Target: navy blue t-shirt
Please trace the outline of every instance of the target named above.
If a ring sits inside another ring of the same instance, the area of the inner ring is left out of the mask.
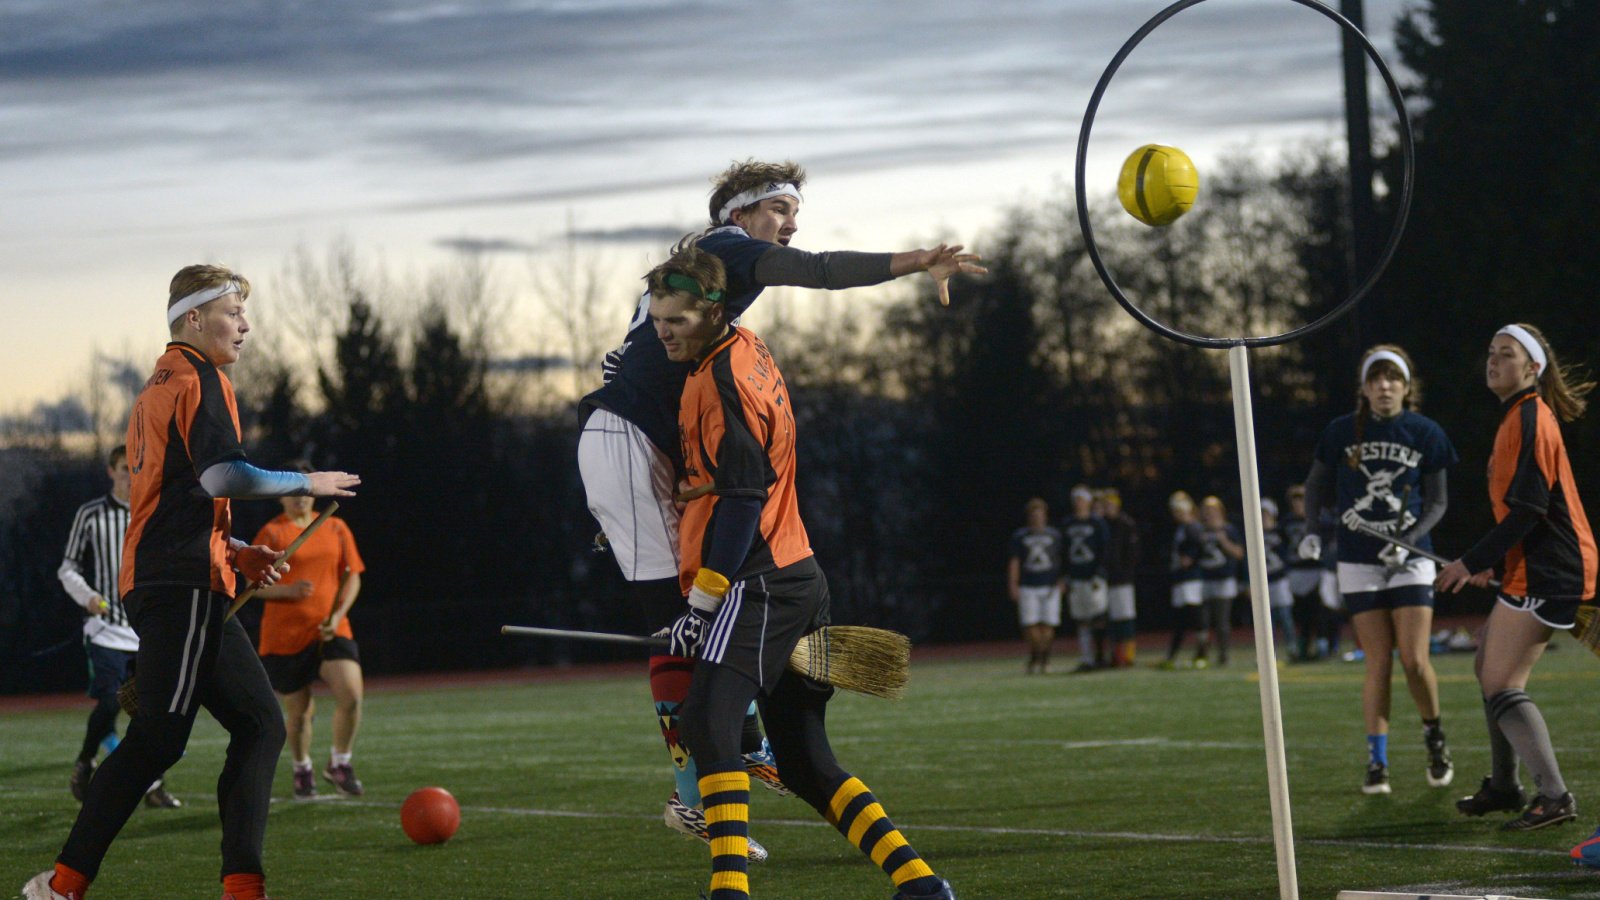
[[[1201,576],[1199,560],[1203,551],[1203,529],[1196,521],[1175,525],[1170,558],[1170,570],[1173,582],[1178,583],[1199,580]],[[1182,558],[1186,558],[1191,562],[1186,566],[1182,564]]]
[[[1100,574],[1103,569],[1106,550],[1109,543],[1109,528],[1103,519],[1098,517],[1083,518],[1068,518],[1061,527],[1061,531],[1067,542],[1065,570],[1069,580],[1089,580]]]
[[[684,385],[694,363],[670,361],[648,315],[650,294],[642,294],[623,343],[608,353],[603,361],[603,385],[580,401],[579,416],[585,419],[594,408],[606,409],[638,427],[650,441],[680,468],[682,464],[677,418]],[[696,245],[720,257],[728,278],[723,300],[731,324],[750,307],[765,287],[755,280],[756,261],[777,244],[752,238],[742,229],[731,225],[709,231]]]
[[[1010,543],[1010,556],[1019,561],[1019,586],[1052,586],[1059,582],[1062,576],[1063,536],[1057,529],[1048,526],[1042,529],[1022,528],[1013,533]]]
[[[1400,534],[1417,522],[1422,506],[1421,477],[1455,464],[1460,457],[1440,426],[1429,418],[1407,410],[1389,421],[1369,417],[1356,449],[1355,414],[1343,415],[1329,424],[1319,442],[1315,456],[1334,473],[1336,506],[1340,527],[1337,559],[1342,562],[1380,564],[1377,554],[1387,545],[1384,541],[1348,529],[1357,521],[1386,534]],[[1431,539],[1425,534],[1416,541],[1422,549],[1432,551]],[[1358,467],[1347,464],[1353,448],[1358,451]]]

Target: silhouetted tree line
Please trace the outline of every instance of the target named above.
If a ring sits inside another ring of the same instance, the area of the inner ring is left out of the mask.
[[[992,274],[954,284],[952,306],[942,309],[928,291],[890,303],[881,316],[824,296],[810,315],[782,315],[764,331],[790,383],[798,411],[802,504],[813,544],[833,584],[836,620],[899,627],[920,640],[1009,639],[1016,630],[1002,580],[1006,540],[1030,496],[1045,496],[1059,519],[1072,484],[1114,485],[1144,529],[1146,553],[1139,602],[1144,627],[1166,625],[1166,497],[1175,489],[1220,496],[1238,515],[1237,459],[1225,355],[1169,344],[1138,325],[1112,302],[1091,267],[1069,200],[1016,209],[999,230],[978,242]],[[1381,340],[1402,343],[1416,360],[1427,413],[1442,422],[1464,458],[1452,472],[1451,511],[1435,535],[1442,552],[1460,552],[1491,523],[1482,477],[1498,406],[1482,384],[1482,357],[1493,330],[1511,320],[1543,327],[1568,363],[1600,359],[1600,264],[1588,219],[1600,205],[1600,182],[1588,173],[1600,141],[1600,62],[1600,5],[1563,0],[1488,5],[1436,0],[1402,17],[1398,53],[1414,77],[1410,100],[1416,133],[1416,193],[1404,242],[1364,313],[1297,344],[1251,353],[1263,490],[1274,498],[1303,476],[1323,425],[1354,406],[1357,354]],[[316,466],[360,472],[365,483],[345,510],[370,568],[354,617],[369,671],[425,670],[616,657],[601,647],[508,641],[495,632],[504,621],[614,630],[636,627],[623,612],[614,563],[588,551],[593,532],[574,464],[576,421],[564,405],[528,401],[557,393],[548,379],[505,388],[480,330],[454,320],[440,303],[398,315],[349,281],[334,279],[319,308],[336,311],[337,338],[311,374],[275,355],[238,382],[252,457],[272,466],[306,454]],[[1093,210],[1100,250],[1128,295],[1154,316],[1181,329],[1224,336],[1285,331],[1340,303],[1354,279],[1343,154],[1311,146],[1271,166],[1242,154],[1204,173],[1200,204],[1177,228],[1144,229],[1105,200]],[[55,439],[15,442],[0,453],[0,690],[79,688],[77,616],[53,577],[74,507],[103,488],[99,464]],[[1595,414],[1566,429],[1578,483],[1600,511]],[[1392,223],[1398,161],[1392,147],[1379,149],[1381,233]],[[277,505],[237,503],[238,535],[251,536]],[[1482,595],[1441,601],[1442,614],[1481,611]],[[592,323],[569,323],[571,335],[588,334]]]

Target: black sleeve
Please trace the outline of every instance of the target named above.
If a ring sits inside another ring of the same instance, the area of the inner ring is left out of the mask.
[[[1331,474],[1326,463],[1319,459],[1314,459],[1304,482],[1307,521],[1314,523],[1319,521],[1322,509],[1325,504],[1324,488],[1331,483]]]
[[[215,369],[200,367],[198,380],[199,398],[193,421],[185,438],[189,455],[197,477],[216,463],[232,459],[244,459],[245,455],[226,400],[219,375]]]
[[[1400,536],[1405,541],[1414,543],[1429,532],[1442,518],[1448,505],[1446,469],[1441,468],[1421,476],[1424,495],[1421,513],[1417,522]]]
[[[748,497],[764,503],[768,495],[770,463],[763,443],[749,430],[743,411],[743,404],[730,374],[724,375],[728,370],[719,368],[715,375],[720,401],[724,432],[716,450],[713,480],[715,493],[721,498]],[[713,365],[725,365],[726,353]]]
[[[705,557],[704,566],[731,579],[747,558],[758,528],[762,504],[757,498],[740,496],[718,499],[714,527]]]
[[[892,254],[843,251],[813,253],[781,245],[773,245],[756,263],[754,273],[758,283],[769,286],[779,285],[826,289],[839,289],[879,284],[891,280],[890,261]]]
[[[1469,551],[1460,559],[1469,571],[1474,574],[1491,568],[1501,561],[1512,548],[1532,531],[1542,518],[1540,514],[1523,506],[1512,506],[1505,517]]]
[[[1524,402],[1519,409],[1521,420],[1521,439],[1515,471],[1503,499],[1507,506],[1514,508],[1521,507],[1532,511],[1542,517],[1548,512],[1550,497],[1550,485],[1536,458],[1536,451],[1539,443],[1538,424],[1538,407],[1536,402]]]

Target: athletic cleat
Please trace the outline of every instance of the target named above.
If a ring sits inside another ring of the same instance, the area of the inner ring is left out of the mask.
[[[783,796],[793,796],[793,792],[784,785],[779,775],[774,756],[767,741],[763,739],[762,748],[755,752],[743,754],[743,760],[747,773],[767,788]]]
[[[679,799],[678,792],[674,792],[666,804],[662,820],[666,826],[686,836],[696,838],[708,844],[711,840],[704,814],[701,809],[683,804]],[[767,860],[769,852],[753,838],[747,838],[748,846],[748,859],[752,862],[761,862]]]
[[[902,890],[895,893],[892,900],[956,900],[956,895],[948,880],[940,879],[941,886],[939,891],[929,894],[912,894]]]
[[[83,895],[74,893],[65,895],[57,892],[51,887],[51,881],[56,871],[52,868],[37,875],[26,883],[21,890],[22,900],[83,900]]]
[[[182,801],[169,793],[162,782],[158,782],[149,789],[144,796],[143,801],[147,807],[156,808],[175,809],[183,806]]]
[[[91,760],[79,760],[74,763],[73,770],[69,781],[69,785],[72,795],[78,802],[83,803],[87,786],[95,771],[95,763]]]
[[[1520,785],[1508,790],[1493,787],[1489,777],[1485,777],[1479,789],[1475,794],[1459,799],[1456,803],[1456,807],[1461,814],[1471,816],[1482,816],[1490,812],[1509,811],[1514,812],[1523,809],[1527,804],[1527,796]]]
[[[1503,824],[1499,830],[1521,832],[1537,830],[1565,823],[1574,820],[1577,816],[1575,799],[1571,793],[1564,793],[1557,799],[1537,795],[1520,816]]]
[[[312,770],[308,768],[304,769],[296,768],[293,773],[293,797],[298,800],[309,800],[317,797],[317,791]]]
[[[334,785],[339,793],[351,796],[361,796],[364,790],[360,780],[356,777],[352,766],[348,763],[339,765],[330,765],[323,770],[322,777]]]
[[[1597,828],[1593,835],[1570,850],[1571,857],[1575,864],[1593,868],[1600,868],[1600,828]]]
[[[1362,788],[1362,793],[1369,795],[1390,794],[1391,790],[1389,775],[1385,763],[1371,762],[1368,766]]]
[[[1433,730],[1424,736],[1429,758],[1427,769],[1427,783],[1432,787],[1446,787],[1452,782],[1454,774],[1452,760],[1442,730]]]

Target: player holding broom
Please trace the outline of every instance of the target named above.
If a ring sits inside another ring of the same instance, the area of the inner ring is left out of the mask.
[[[684,599],[678,583],[678,509],[672,497],[682,466],[677,428],[679,404],[690,365],[670,358],[648,317],[649,293],[643,295],[623,343],[605,358],[604,386],[582,399],[578,460],[588,504],[630,586],[634,604],[649,630],[667,625],[680,613]],[[960,246],[887,253],[832,252],[812,254],[789,246],[797,225],[806,173],[798,164],[749,161],[733,165],[718,177],[709,202],[711,226],[698,245],[721,260],[727,281],[722,305],[729,323],[744,313],[768,285],[836,289],[873,285],[918,272],[929,272],[942,299],[947,301],[947,281],[953,274],[985,272]],[[694,764],[678,740],[678,715],[689,681],[693,660],[664,653],[650,658],[650,678],[654,709],[673,761],[677,789],[666,805],[663,821],[676,830],[705,837]],[[747,722],[744,745],[752,771],[772,787],[776,779],[752,716]]]
[[[1524,688],[1553,631],[1573,628],[1579,606],[1596,596],[1597,548],[1576,486],[1559,425],[1581,417],[1594,383],[1570,381],[1543,335],[1531,325],[1505,325],[1492,339],[1486,364],[1486,384],[1501,402],[1502,416],[1490,459],[1489,493],[1497,523],[1470,551],[1438,572],[1435,589],[1454,593],[1467,583],[1486,587],[1495,568],[1502,569],[1498,598],[1483,629],[1475,663],[1490,735],[1491,771],[1475,794],[1456,802],[1461,814],[1477,816],[1496,811],[1522,811],[1502,828],[1529,832],[1575,819],[1576,805],[1563,780],[1544,718]],[[1517,778],[1518,760],[1530,769],[1537,794],[1529,803]]]
[[[80,812],[55,865],[23,885],[24,900],[83,900],[110,846],[152,782],[182,757],[199,707],[204,706],[230,735],[225,766],[218,782],[224,900],[258,900],[265,898],[262,853],[273,772],[286,735],[280,710],[247,633],[237,619],[225,619],[235,587],[235,567],[253,581],[270,584],[279,580],[279,552],[230,538],[230,498],[292,495],[349,496],[360,478],[341,472],[272,472],[250,466],[244,455],[232,383],[220,367],[237,362],[250,328],[244,311],[250,282],[225,267],[201,265],[182,268],[170,282],[167,315],[171,339],[134,406],[127,432],[131,477],[130,516],[118,589],[140,641],[136,659],[138,708],[117,751],[109,756],[90,782]]]
[[[829,597],[826,579],[814,559],[798,509],[795,482],[795,416],[784,379],[762,340],[732,323],[724,303],[727,287],[720,259],[685,239],[669,260],[649,273],[649,317],[669,359],[691,363],[678,420],[688,489],[699,493],[684,510],[680,535],[682,585],[688,590],[689,609],[671,627],[672,652],[697,660],[682,716],[683,737],[697,763],[712,851],[711,900],[741,900],[750,897],[747,850],[750,779],[739,756],[741,721],[751,700],[758,701],[784,783],[869,856],[896,883],[896,898],[954,898],[954,894],[904,839],[866,786],[840,767],[830,748],[824,718],[832,688],[786,670],[786,661],[803,636],[828,624]]]

